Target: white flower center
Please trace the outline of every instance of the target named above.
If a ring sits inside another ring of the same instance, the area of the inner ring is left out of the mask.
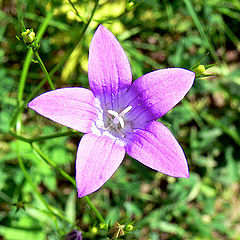
[[[124,115],[129,112],[132,108],[132,106],[129,106],[123,110],[119,113],[115,111],[111,110],[108,110],[107,112],[109,117],[112,121],[113,122],[109,124],[109,127],[114,127],[112,128],[118,129],[120,123],[120,127],[123,128],[124,128],[125,124],[124,119]]]
[[[132,106],[128,106],[122,110],[123,109],[108,109],[109,104],[107,104],[104,109],[99,99],[95,97],[96,105],[96,106],[99,110],[98,118],[97,118],[92,126],[92,133],[97,135],[98,136],[104,135],[116,140],[116,142],[122,146],[125,146],[126,144],[125,136],[130,132],[132,131],[132,124],[127,115],[131,111],[133,107]]]
[[[112,122],[109,126],[110,127],[115,127],[113,128],[118,129],[118,125],[120,124],[121,128],[124,128],[125,124],[124,119],[124,115],[129,112],[132,108],[132,106],[129,106],[127,107],[119,113],[115,111],[111,110],[106,111],[108,112],[108,114],[109,118],[113,121]]]

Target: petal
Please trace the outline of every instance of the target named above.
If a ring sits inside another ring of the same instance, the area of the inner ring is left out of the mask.
[[[27,106],[32,109],[41,115],[61,124],[79,131],[82,132],[90,132],[95,119],[97,118],[98,109],[94,105],[94,95],[90,90],[82,88],[74,87],[76,88],[64,88],[51,91],[42,94],[31,101]]]
[[[96,31],[92,39],[89,51],[89,62],[88,69],[89,83],[92,90],[95,96],[104,96],[105,100],[105,104],[110,104],[113,98],[117,98],[118,92],[128,88],[132,81],[132,77],[130,65],[126,55],[123,49],[118,41],[112,33],[107,29],[101,25],[100,25]]]
[[[134,108],[134,111],[130,111],[132,115],[136,115],[141,110],[149,109],[152,116],[153,114],[152,120],[155,120],[161,117],[177,104],[187,93],[190,89],[194,81],[195,73],[185,69],[177,68],[168,68],[170,69],[165,69],[154,71],[150,73],[144,75],[135,81],[129,90],[129,95],[133,96],[131,104],[133,106],[137,104],[138,108]]]
[[[181,147],[168,128],[159,122],[153,121],[144,130],[142,129],[137,130],[131,137],[127,146],[126,147],[126,152],[132,157],[136,159],[145,165],[153,169],[174,177],[181,177],[185,178],[189,177],[188,167],[186,159],[183,151]]]
[[[91,134],[87,134],[82,137],[79,145],[77,154],[76,163],[76,180],[78,192],[78,197],[82,197],[89,194],[94,192],[100,188],[114,173],[117,169],[123,160],[125,154],[125,150],[123,147],[116,143],[116,141],[106,136],[98,136]]]

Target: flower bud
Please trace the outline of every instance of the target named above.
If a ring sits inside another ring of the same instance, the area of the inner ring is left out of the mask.
[[[127,224],[125,228],[126,231],[132,231],[133,229],[134,228],[132,224]]]
[[[91,233],[95,235],[96,233],[97,235],[98,229],[97,227],[96,227],[92,227],[91,229]]]
[[[132,2],[130,2],[128,3],[126,8],[128,9],[126,10],[131,10],[134,5],[134,3]]]
[[[22,38],[23,36],[23,41],[28,44],[33,42],[35,39],[35,33],[29,29],[27,29],[27,30],[21,33]]]
[[[204,73],[205,71],[206,70],[204,65],[199,65],[192,71],[194,71],[196,75],[200,75]]]
[[[100,223],[99,225],[100,229],[107,229],[107,224],[103,223]]]

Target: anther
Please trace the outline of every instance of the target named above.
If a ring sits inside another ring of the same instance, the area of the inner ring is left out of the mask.
[[[121,112],[120,112],[119,116],[123,116],[127,113],[132,109],[132,106],[129,106],[126,108]]]

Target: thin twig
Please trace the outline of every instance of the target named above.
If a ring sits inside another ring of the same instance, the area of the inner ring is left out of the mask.
[[[12,131],[10,131],[10,134],[19,140],[26,142],[31,143],[35,142],[40,141],[56,138],[68,136],[77,135],[82,135],[81,133],[71,130],[69,130],[69,131],[57,133],[44,136],[37,137],[33,138],[28,138],[17,134]]]

